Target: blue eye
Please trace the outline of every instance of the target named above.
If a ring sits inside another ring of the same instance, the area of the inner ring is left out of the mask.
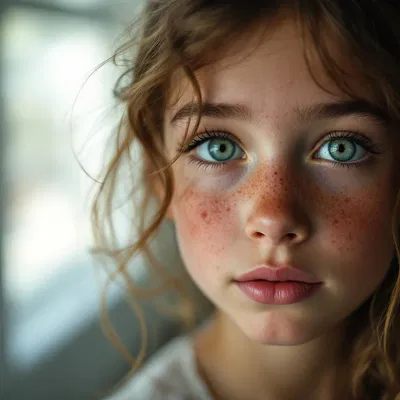
[[[188,153],[194,150],[196,154],[198,161],[203,163],[217,166],[230,161],[244,159],[246,158],[246,154],[230,134],[223,132],[205,131],[194,138],[186,147],[183,152]]]
[[[213,138],[215,139],[210,139],[197,146],[196,153],[201,159],[205,161],[218,163],[225,162],[237,159],[242,159],[244,155],[243,150],[235,143],[231,140],[226,138]]]
[[[327,157],[331,157],[331,161],[337,161],[346,162],[351,161],[353,157],[357,154],[361,153],[361,156],[358,157],[356,161],[363,158],[367,152],[366,150],[359,145],[348,139],[340,139],[327,142],[321,147],[320,153],[324,154],[323,158]]]
[[[380,152],[379,146],[372,142],[371,138],[352,132],[333,132],[328,135],[328,139],[323,144],[320,148],[319,152],[323,156],[317,156],[316,159],[327,159],[334,162],[332,163],[336,166],[348,167],[355,166],[360,166],[355,161],[361,161],[367,153],[379,154]],[[356,156],[355,160],[353,158]]]

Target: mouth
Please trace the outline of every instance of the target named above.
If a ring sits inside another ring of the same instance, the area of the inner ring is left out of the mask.
[[[235,285],[251,300],[257,303],[273,305],[287,305],[300,302],[312,296],[321,286],[322,282],[314,276],[300,269],[290,266],[286,266],[278,268],[273,268],[265,265],[261,265],[250,271],[238,277],[234,280]]]

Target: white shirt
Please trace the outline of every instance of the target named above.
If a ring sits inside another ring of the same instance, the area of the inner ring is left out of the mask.
[[[212,400],[212,397],[197,372],[195,355],[191,336],[180,336],[165,345],[153,355],[145,365],[119,391],[106,400]]]

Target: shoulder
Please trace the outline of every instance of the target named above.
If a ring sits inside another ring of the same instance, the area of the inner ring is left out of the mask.
[[[154,354],[144,366],[134,376],[125,386],[107,400],[133,400],[135,399],[148,400],[210,400],[211,399],[204,384],[200,379],[197,373],[194,352],[191,338],[188,336],[182,336],[174,339]]]

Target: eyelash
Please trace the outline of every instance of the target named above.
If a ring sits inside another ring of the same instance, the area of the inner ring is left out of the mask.
[[[326,140],[321,145],[321,147],[328,142],[339,139],[348,139],[361,146],[370,153],[375,154],[380,154],[381,152],[380,147],[369,138],[360,133],[347,131],[336,131],[328,134]],[[231,133],[216,131],[208,131],[206,130],[199,134],[187,145],[181,144],[178,149],[178,152],[188,153],[205,142],[211,139],[229,139],[238,146],[241,147],[236,138]],[[224,166],[230,161],[212,163],[192,157],[188,162],[195,162],[199,167],[210,168],[219,168]],[[361,162],[345,163],[328,160],[336,167],[343,167],[345,168],[358,167],[362,164]],[[320,156],[316,159],[322,159]]]
[[[327,135],[327,139],[321,144],[321,146],[330,141],[340,139],[348,139],[361,146],[368,152],[377,155],[382,153],[380,147],[376,144],[369,138],[360,133],[347,131],[335,131],[337,132],[332,132]],[[342,167],[347,168],[356,167],[360,167],[362,163],[360,162],[356,162],[350,163],[352,162],[345,163],[330,161],[335,167]]]

